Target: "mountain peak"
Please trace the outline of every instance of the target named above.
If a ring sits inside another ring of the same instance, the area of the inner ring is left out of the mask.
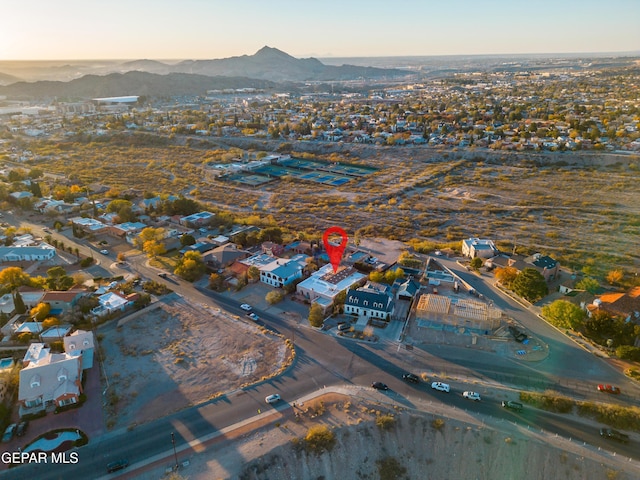
[[[293,58],[288,54],[276,48],[273,48],[268,46],[264,46],[254,54],[255,57],[274,57],[289,58],[289,59]]]

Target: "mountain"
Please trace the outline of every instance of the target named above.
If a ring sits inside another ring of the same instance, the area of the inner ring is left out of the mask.
[[[21,79],[15,76],[7,74],[1,73],[0,74],[0,86],[4,85],[8,85],[17,82],[19,82]]]
[[[275,48],[265,46],[253,55],[246,55],[214,60],[191,60],[181,62],[172,67],[172,71],[177,72],[209,75],[242,76],[279,82],[288,81],[313,81],[352,80],[363,78],[371,79],[378,78],[406,76],[409,72],[402,70],[355,66],[351,65],[331,66],[326,65],[314,58],[298,59],[287,54]]]
[[[231,88],[272,88],[274,83],[268,81],[238,77],[210,76],[176,73],[161,75],[150,73],[133,71],[122,74],[114,73],[105,76],[87,75],[69,82],[51,81],[42,81],[30,83],[20,82],[5,86],[0,86],[0,94],[9,97],[51,98],[87,99],[91,98],[129,95],[152,96],[202,95],[208,90]]]

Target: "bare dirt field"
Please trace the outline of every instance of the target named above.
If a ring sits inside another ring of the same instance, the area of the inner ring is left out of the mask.
[[[434,405],[431,412],[410,411],[369,400],[359,400],[338,394],[328,394],[296,408],[292,411],[253,431],[247,431],[201,453],[183,453],[182,459],[188,458],[189,465],[180,472],[183,478],[190,480],[228,479],[253,480],[379,479],[383,480],[436,478],[440,479],[543,480],[551,479],[582,480],[601,479],[630,480],[639,476],[640,470],[638,464],[597,449],[551,435],[532,431],[489,417],[476,416],[441,405]],[[335,443],[329,450],[319,454],[312,450],[304,439],[311,427],[326,426],[335,437]],[[163,471],[156,470],[137,477],[150,480],[162,477]]]
[[[114,428],[143,423],[208,399],[218,394],[273,375],[292,358],[290,350],[282,339],[257,326],[240,321],[215,309],[187,303],[176,295],[172,295],[152,307],[145,313],[128,321],[121,321],[115,332],[104,334],[102,344],[109,387],[107,396],[110,402],[108,412],[107,427]]]
[[[254,189],[231,181],[221,181],[211,176],[206,165],[208,161],[216,162],[225,149],[236,148],[270,153],[278,149],[283,142],[243,138],[218,138],[194,143],[193,149],[183,145],[150,145],[133,148],[114,141],[106,145],[74,144],[41,164],[48,171],[79,171],[84,182],[98,182],[124,189],[133,185],[159,193],[188,193],[195,188],[199,201],[212,201],[237,215],[255,215],[258,207],[262,217],[272,215],[278,224],[296,231],[317,231],[337,223],[364,237],[380,236],[405,241],[410,240],[457,241],[468,236],[484,236],[494,239],[506,250],[511,250],[515,241],[520,253],[541,252],[552,256],[565,265],[587,269],[590,275],[621,267],[634,272],[640,265],[640,258],[634,248],[640,229],[640,205],[636,200],[640,195],[639,155],[586,152],[545,153],[523,152],[498,152],[471,148],[463,150],[420,146],[391,148],[370,145],[312,142],[296,142],[291,145],[293,156],[309,156],[334,162],[360,164],[378,168],[376,172],[338,187],[297,181],[276,181]],[[42,155],[57,147],[47,146]]]

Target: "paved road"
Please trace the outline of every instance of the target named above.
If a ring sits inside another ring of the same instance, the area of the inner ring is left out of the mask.
[[[488,297],[551,346],[553,356],[533,367],[515,362],[497,367],[496,356],[440,347],[409,354],[385,343],[373,345],[350,341],[305,328],[267,312],[257,312],[266,325],[288,336],[295,330],[296,362],[286,373],[279,377],[236,392],[207,403],[132,429],[110,433],[79,449],[80,461],[78,465],[28,465],[2,473],[1,478],[92,478],[110,461],[126,456],[132,463],[145,460],[157,454],[171,453],[170,433],[175,431],[177,447],[247,418],[268,407],[263,398],[270,393],[279,393],[286,402],[297,399],[327,385],[367,386],[373,381],[382,381],[390,386],[395,400],[409,407],[413,406],[414,398],[425,398],[465,407],[470,410],[519,421],[607,447],[611,446],[598,437],[593,428],[541,411],[517,416],[498,407],[498,400],[509,393],[497,388],[482,392],[484,401],[476,404],[463,399],[458,393],[468,388],[468,379],[485,376],[499,383],[503,375],[520,378],[525,375],[554,383],[575,378],[589,378],[593,371],[612,379],[613,371],[600,360],[580,349],[511,300],[498,296],[490,285],[458,269],[451,268],[481,293]],[[144,256],[130,258],[131,266],[143,276],[164,282],[173,290],[194,302],[218,306],[238,315],[243,314],[237,301],[212,292],[196,290],[192,285],[172,277],[167,280],[160,279],[155,269],[146,266]],[[409,370],[440,372],[460,377],[460,381],[451,382],[455,394],[443,394],[433,391],[426,385],[407,385],[400,378],[401,373]],[[616,446],[622,454],[639,456],[637,449]]]

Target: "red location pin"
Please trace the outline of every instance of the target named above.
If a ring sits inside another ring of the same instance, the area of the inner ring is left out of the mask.
[[[326,229],[323,236],[323,242],[333,268],[335,274],[337,271],[341,261],[343,253],[348,243],[348,235],[342,228],[335,226]],[[329,236],[333,234],[337,234],[341,236],[342,240],[340,245],[335,245],[329,242]]]

